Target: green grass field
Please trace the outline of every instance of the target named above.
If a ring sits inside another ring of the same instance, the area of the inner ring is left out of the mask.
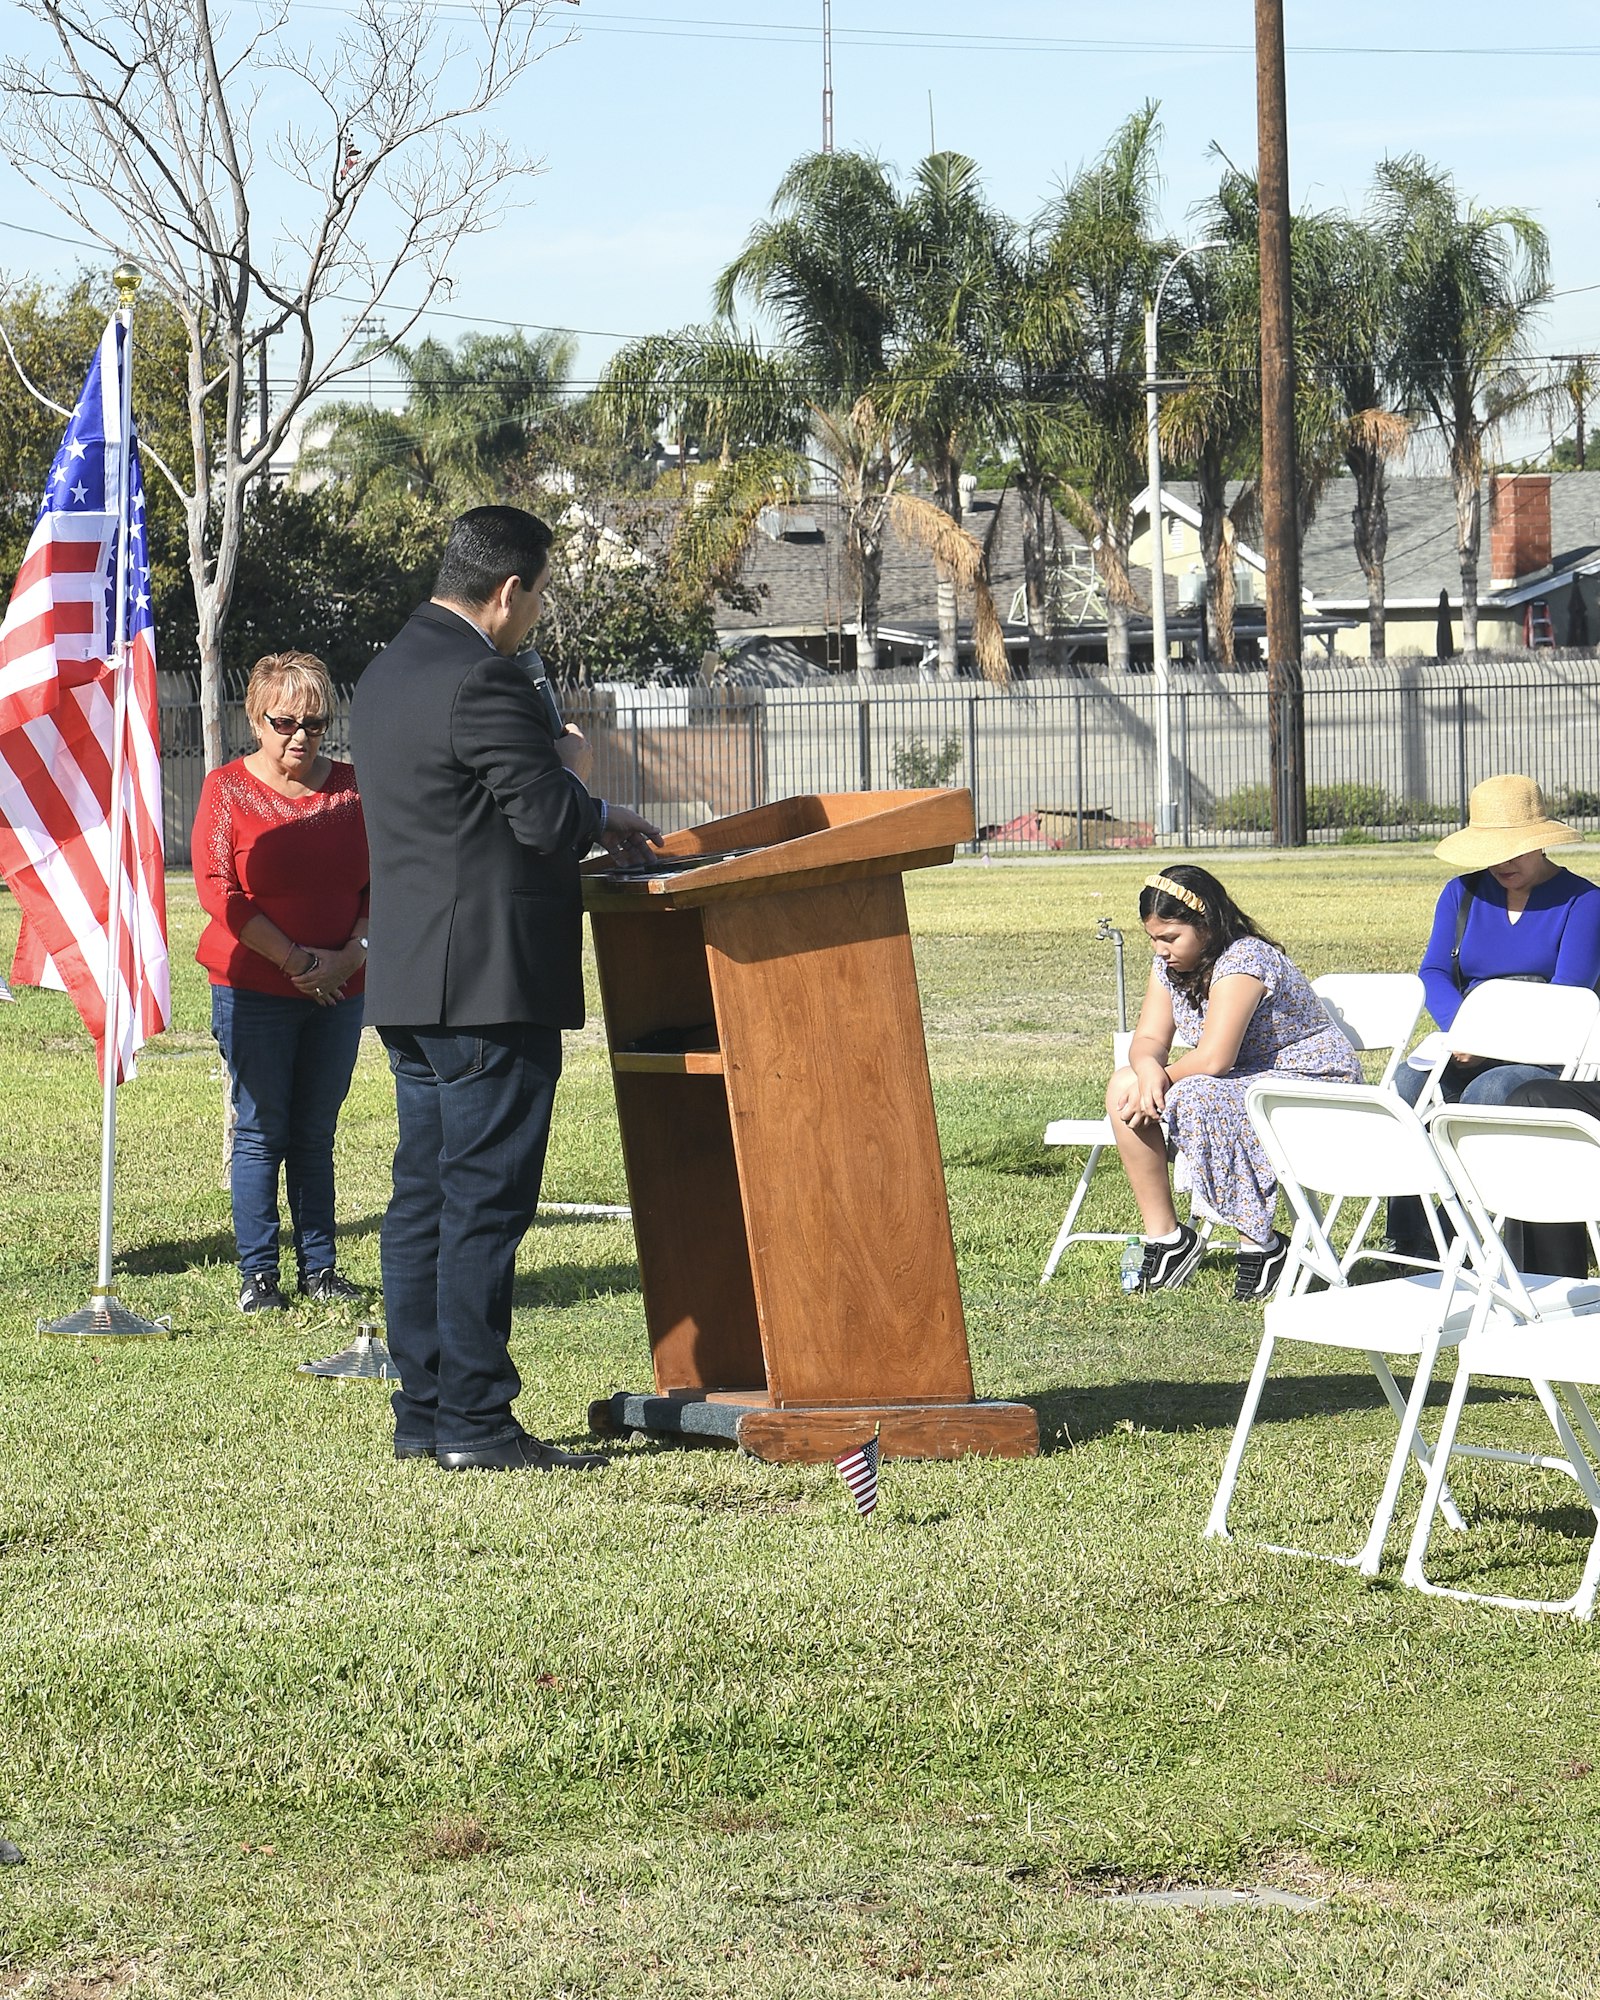
[[[1410,1479],[1383,1581],[1199,1538],[1260,1325],[1218,1257],[1186,1293],[1132,1304],[1116,1294],[1113,1250],[1079,1251],[1046,1292],[1037,1280],[1078,1163],[1041,1152],[1045,1119],[1097,1106],[1112,1028],[1112,952],[1091,939],[1102,912],[1127,925],[1134,1004],[1148,963],[1132,907],[1146,862],[963,864],[907,882],[979,1391],[1034,1401],[1045,1445],[1036,1462],[889,1465],[877,1526],[857,1524],[832,1468],[771,1468],[719,1451],[621,1444],[601,1479],[458,1477],[390,1461],[384,1392],[298,1376],[294,1364],[344,1344],[350,1324],[305,1308],[270,1326],[235,1314],[227,1204],[219,1179],[219,1091],[189,883],[172,885],[177,1021],[120,1099],[119,1292],[182,1337],[114,1346],[39,1338],[33,1322],[86,1301],[94,1257],[99,1099],[85,1038],[60,997],[25,992],[0,1014],[0,1817],[28,1862],[0,1873],[0,1995],[572,1996],[1181,1995],[1589,1996],[1600,1990],[1600,1754],[1591,1630],[1420,1599],[1396,1581],[1420,1482]],[[547,1222],[526,1243],[516,1334],[527,1421],[548,1436],[579,1438],[590,1398],[649,1378],[627,1225]],[[1269,1395],[1237,1520],[1333,1549],[1355,1546],[1393,1430],[1357,1358],[1290,1359]],[[1413,964],[1441,873],[1420,851],[1351,848],[1223,866],[1236,895],[1313,972]],[[1569,1486],[1500,1466],[1462,1476],[1476,1574],[1570,1586],[1588,1539]],[[571,1040],[546,1190],[556,1200],[625,1198],[602,1040],[595,1025]],[[369,1045],[340,1132],[345,1268],[374,1282],[393,1116],[386,1067]],[[1290,1887],[1324,1899],[1314,1911],[1152,1909],[1117,1892],[1170,1883]],[[1102,1175],[1101,1213],[1126,1200],[1115,1169]],[[16,912],[0,895],[0,948],[8,959]]]

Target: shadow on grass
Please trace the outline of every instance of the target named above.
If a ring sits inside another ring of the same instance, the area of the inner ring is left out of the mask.
[[[181,1274],[191,1270],[217,1265],[232,1266],[235,1261],[235,1239],[231,1230],[221,1230],[176,1241],[160,1240],[116,1251],[115,1267],[119,1271],[143,1276]]]
[[[640,1283],[637,1262],[631,1260],[602,1263],[548,1264],[533,1272],[518,1273],[512,1301],[518,1308],[543,1307],[564,1307],[580,1304],[599,1296],[638,1293]]]
[[[232,1267],[236,1260],[236,1241],[230,1228],[178,1239],[161,1239],[117,1251],[116,1268],[140,1276],[180,1274],[195,1269],[219,1265]],[[339,1225],[336,1233],[341,1241],[375,1235],[383,1218],[376,1213]],[[293,1256],[292,1233],[286,1228],[281,1237],[281,1255],[286,1266]]]
[[[1178,1433],[1233,1429],[1243,1400],[1245,1382],[1132,1379],[1116,1383],[1054,1388],[1022,1397],[1038,1413],[1042,1452],[1065,1450],[1122,1428]],[[1346,1373],[1270,1378],[1255,1420],[1258,1425],[1387,1408],[1382,1389],[1371,1373]],[[1475,1386],[1468,1399],[1471,1404],[1498,1402],[1516,1392]],[[1449,1378],[1429,1384],[1428,1406],[1441,1407],[1449,1397]],[[1409,1393],[1410,1378],[1396,1376],[1402,1393]]]
[[[1489,1500],[1479,1488],[1473,1503],[1469,1527],[1519,1529],[1556,1538],[1587,1542],[1593,1539],[1596,1529],[1595,1513],[1582,1505],[1567,1503],[1525,1508]],[[1509,1566],[1522,1558],[1509,1553],[1502,1560]]]

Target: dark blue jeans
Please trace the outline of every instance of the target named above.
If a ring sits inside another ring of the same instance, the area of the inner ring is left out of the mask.
[[[559,1030],[513,1023],[470,1028],[381,1028],[395,1080],[399,1131],[393,1167],[393,1191],[381,1234],[386,1336],[402,1382],[393,1399],[397,1444],[468,1450],[513,1438],[521,1430],[511,1406],[522,1384],[509,1352],[516,1251],[536,1212],[562,1050]]]
[[[1447,1064],[1441,1079],[1441,1093],[1445,1102],[1495,1106],[1505,1106],[1523,1086],[1554,1079],[1558,1072],[1542,1066],[1493,1060],[1480,1065]],[[1391,1197],[1387,1210],[1387,1232],[1397,1253],[1431,1260],[1437,1253],[1426,1223],[1420,1196]],[[1415,1107],[1426,1084],[1428,1073],[1402,1062],[1395,1076],[1395,1089],[1405,1102]]]
[[[279,1175],[284,1174],[301,1275],[336,1265],[333,1145],[338,1114],[349,1088],[359,1045],[364,1001],[358,995],[327,1008],[314,1001],[219,985],[212,988],[213,1032],[229,1069],[236,1114],[231,1180],[232,1209],[239,1267],[244,1274],[279,1271]]]

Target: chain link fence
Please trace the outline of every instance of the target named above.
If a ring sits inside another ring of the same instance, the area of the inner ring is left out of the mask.
[[[1165,696],[1147,672],[1012,683],[845,682],[784,688],[607,686],[567,692],[564,708],[597,749],[596,790],[675,829],[793,794],[964,784],[974,794],[980,849],[1001,853],[1138,847],[1152,844],[1158,793],[1156,745],[1160,704],[1168,706],[1178,838],[1195,848],[1267,841],[1270,822],[1265,674],[1175,669]],[[1600,826],[1600,658],[1542,652],[1527,657],[1448,662],[1338,660],[1305,668],[1307,817],[1312,841],[1406,838],[1443,831],[1465,820],[1471,785],[1499,770],[1534,775],[1565,819]],[[163,676],[162,725],[169,863],[184,867],[203,765],[198,702],[176,676]],[[225,730],[234,753],[254,746],[243,714],[242,685],[229,690]],[[327,742],[333,755],[346,752],[349,689],[340,690]]]

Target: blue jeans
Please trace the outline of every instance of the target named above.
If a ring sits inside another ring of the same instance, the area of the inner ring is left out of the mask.
[[[1493,1062],[1481,1069],[1470,1071],[1465,1066],[1447,1065],[1442,1075],[1442,1094],[1446,1101],[1482,1105],[1503,1106],[1509,1102],[1514,1091],[1526,1083],[1543,1081],[1558,1076],[1558,1070],[1525,1063]],[[1415,1107],[1427,1080],[1428,1073],[1403,1062],[1395,1076],[1395,1088],[1404,1101]]]
[[[514,1023],[470,1028],[381,1028],[395,1080],[399,1133],[393,1166],[393,1193],[381,1230],[386,1337],[402,1381],[393,1398],[397,1445],[470,1450],[515,1438],[522,1429],[510,1408],[522,1384],[509,1352],[516,1252],[536,1212],[562,1051],[560,1030]]]
[[[1496,1106],[1506,1105],[1518,1089],[1527,1084],[1545,1082],[1559,1075],[1556,1069],[1524,1063],[1492,1062],[1480,1069],[1448,1063],[1441,1078],[1444,1101]],[[1387,1231],[1397,1253],[1430,1259],[1437,1254],[1424,1218],[1421,1199],[1414,1196],[1392,1198],[1388,1204]],[[1409,1104],[1415,1106],[1430,1074],[1403,1061],[1395,1076],[1396,1091]]]
[[[279,1272],[279,1174],[284,1174],[301,1276],[336,1265],[333,1145],[338,1114],[348,1092],[358,1050],[364,1007],[359,995],[326,1008],[314,1001],[219,985],[212,988],[214,1034],[229,1070],[236,1115],[231,1178],[232,1209],[239,1267],[244,1275]]]

